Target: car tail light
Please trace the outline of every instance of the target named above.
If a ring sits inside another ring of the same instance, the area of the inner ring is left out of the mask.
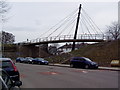
[[[16,67],[12,61],[11,61],[14,71],[18,71]]]

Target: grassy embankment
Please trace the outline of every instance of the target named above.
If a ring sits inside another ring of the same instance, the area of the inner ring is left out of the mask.
[[[50,57],[46,59],[49,60],[51,62],[55,61],[53,62],[55,63],[65,63],[65,64],[69,63],[70,58],[73,57],[87,57],[103,66],[109,66],[110,64],[111,60],[116,59],[120,59],[119,55],[120,45],[119,47],[120,43],[120,40],[116,40],[118,41],[104,42],[93,44],[88,45],[83,47],[78,50],[73,51],[69,53],[59,55]]]

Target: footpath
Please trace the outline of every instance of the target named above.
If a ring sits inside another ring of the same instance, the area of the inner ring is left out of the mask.
[[[120,71],[120,67],[105,67],[99,66],[98,69],[101,70],[107,70],[116,71]],[[70,67],[70,65],[66,64],[48,64],[51,66],[55,66],[66,67]]]

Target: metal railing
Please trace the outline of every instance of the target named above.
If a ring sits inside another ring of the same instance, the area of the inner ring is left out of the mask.
[[[58,41],[63,40],[73,40],[74,36],[75,35],[64,35],[60,36],[59,37],[57,36],[47,37],[39,38],[35,39],[22,42],[20,43],[36,43],[43,42],[52,41],[56,41],[60,40]],[[78,36],[77,34],[77,39],[82,40],[106,40],[108,37],[103,34],[79,34]]]

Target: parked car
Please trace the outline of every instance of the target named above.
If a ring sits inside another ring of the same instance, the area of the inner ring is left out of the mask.
[[[97,69],[98,68],[98,64],[97,63],[92,61],[88,58],[82,57],[73,57],[70,61],[70,67],[79,67],[87,69],[90,68],[96,68]]]
[[[35,58],[34,60],[33,58],[33,63],[36,64],[41,64],[44,65],[42,64],[47,65],[50,63],[48,61],[43,59],[44,58]]]
[[[32,63],[33,62],[33,58],[31,57],[26,57],[24,61],[24,63]]]
[[[25,58],[21,57],[18,57],[16,60],[16,62],[20,62],[20,63],[24,62]]]
[[[21,80],[20,79],[19,70],[18,72],[17,68],[14,63],[10,58],[0,58],[0,68],[4,69],[10,76],[12,79],[12,80],[17,81]]]
[[[113,67],[120,67],[120,60],[112,60],[110,64],[112,68]]]
[[[0,68],[0,90],[14,90],[16,86],[20,87],[22,84],[22,82],[20,81],[16,81],[14,82],[11,78],[7,72]],[[18,89],[17,87],[16,89]]]

